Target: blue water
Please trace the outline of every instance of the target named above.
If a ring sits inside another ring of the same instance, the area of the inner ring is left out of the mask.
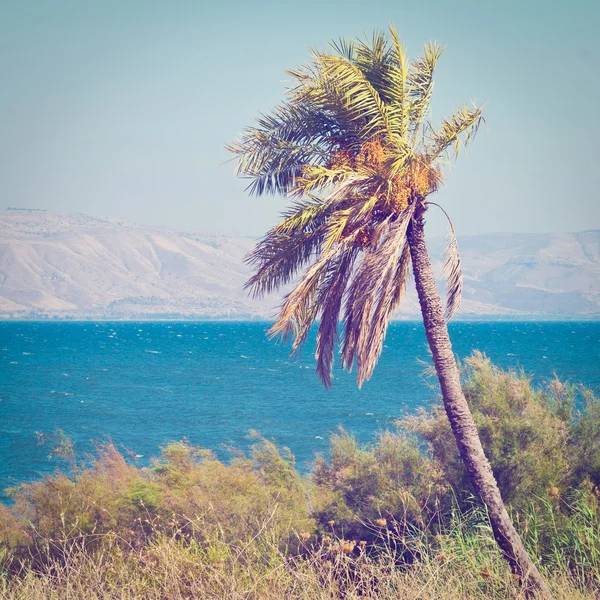
[[[391,325],[382,357],[372,380],[357,391],[354,376],[336,370],[333,390],[323,390],[315,374],[313,357],[314,337],[298,360],[288,358],[288,346],[265,339],[266,323],[93,323],[0,322],[0,489],[50,473],[57,465],[47,457],[49,448],[38,445],[35,433],[61,429],[74,440],[79,454],[93,450],[93,441],[112,439],[116,444],[142,456],[141,463],[157,453],[164,442],[185,438],[227,457],[226,444],[246,449],[251,428],[292,449],[300,466],[306,467],[316,451],[326,451],[328,435],[340,425],[364,439],[429,401],[437,401],[436,382],[424,375],[429,359],[422,325],[404,322]],[[455,351],[462,358],[476,348],[486,352],[499,366],[522,367],[540,382],[556,373],[559,377],[600,390],[600,323],[458,323],[449,325]]]

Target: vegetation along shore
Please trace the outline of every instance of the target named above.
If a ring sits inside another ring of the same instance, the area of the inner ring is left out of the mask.
[[[360,446],[350,433],[341,430],[331,437],[328,454],[317,457],[308,475],[299,474],[292,454],[258,435],[250,452],[223,463],[208,451],[178,441],[167,445],[149,468],[139,468],[110,444],[100,444],[94,460],[78,461],[65,438],[56,450],[71,458],[71,469],[11,490],[12,505],[0,507],[0,599],[5,600],[86,598],[171,599],[270,599],[369,598],[376,599],[517,598],[525,597],[496,545],[484,506],[476,498],[452,439],[441,404],[380,434],[370,445]],[[536,390],[524,374],[499,370],[482,354],[473,354],[461,367],[463,390],[472,407],[484,447],[512,517],[528,551],[538,565],[556,598],[596,598],[600,590],[600,401],[588,390],[553,381]]]

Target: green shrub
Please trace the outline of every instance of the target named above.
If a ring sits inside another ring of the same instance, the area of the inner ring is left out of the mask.
[[[400,528],[416,524],[421,525],[426,522],[448,502],[450,489],[443,478],[443,470],[438,462],[424,454],[414,437],[403,433],[384,432],[378,436],[374,444],[361,446],[354,437],[342,430],[331,436],[330,454],[327,459],[319,455],[315,463],[312,476],[317,489],[317,504],[315,515],[323,533],[334,531],[345,537],[369,541],[379,539],[388,525]]]
[[[573,465],[571,482],[572,486],[581,481],[588,479],[596,486],[600,486],[600,398],[595,397],[590,390],[579,388],[582,409],[574,412],[572,416],[570,444],[573,457]]]
[[[515,509],[523,508],[537,498],[548,498],[549,491],[562,494],[568,489],[578,488],[587,478],[597,485],[600,472],[600,443],[596,435],[600,430],[600,405],[590,392],[553,380],[544,389],[535,389],[524,373],[499,369],[483,354],[476,352],[463,364],[463,388],[479,431],[480,437],[505,501]],[[431,453],[443,467],[446,480],[462,499],[472,495],[472,489],[459,455],[443,408],[439,405],[428,412],[424,411],[418,416],[399,422],[399,427],[418,433],[425,440]]]
[[[289,450],[282,456],[271,442],[261,439],[252,447],[250,458],[239,457],[227,465],[217,460],[212,453],[181,442],[167,444],[150,469],[139,469],[127,462],[111,443],[98,448],[98,459],[89,467],[78,469],[69,475],[58,473],[35,483],[23,485],[13,491],[13,507],[0,506],[0,546],[11,552],[15,568],[30,558],[39,563],[63,559],[84,540],[89,551],[97,551],[107,546],[126,548],[146,546],[151,539],[161,534],[222,548],[223,544],[249,540],[265,530],[275,532],[283,545],[298,546],[298,532],[312,531],[315,523],[309,516],[305,485],[289,459]]]

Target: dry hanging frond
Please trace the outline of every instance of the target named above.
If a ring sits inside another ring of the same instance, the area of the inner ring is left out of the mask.
[[[445,250],[445,254],[444,275],[446,280],[447,290],[446,313],[445,312],[446,320],[450,320],[456,313],[460,305],[462,297],[462,273],[460,257],[457,241],[453,226],[451,227],[448,234],[449,240]]]
[[[344,328],[344,338],[342,348],[342,366],[350,371],[356,360],[358,368],[357,373],[359,385],[370,376],[377,360],[385,334],[385,327],[373,329],[373,317],[380,311],[380,318],[392,304],[398,290],[394,288],[395,281],[393,274],[398,274],[397,270],[400,250],[404,247],[406,230],[414,210],[410,208],[400,215],[389,217],[377,228],[384,233],[379,233],[381,239],[378,244],[373,243],[367,248],[348,288],[345,307]],[[406,275],[402,270],[402,277]]]
[[[448,220],[449,226],[447,237],[447,243],[444,252],[445,259],[443,272],[446,283],[446,309],[445,314],[446,320],[450,320],[458,310],[462,297],[462,271],[457,239],[453,225],[446,211],[438,205],[434,203],[429,203],[440,208]]]
[[[344,292],[352,271],[352,266],[355,256],[355,249],[350,249],[342,254],[319,290],[317,304],[322,307],[322,312],[318,330],[315,356],[317,360],[317,373],[325,387],[330,387],[335,347],[338,340],[338,324]]]
[[[359,366],[359,387],[363,381],[370,379],[382,350],[389,322],[399,305],[404,293],[409,274],[410,256],[410,247],[406,241],[399,257],[395,269],[390,269],[382,282],[378,301],[371,320],[370,329],[370,343],[363,348],[363,353],[359,355],[359,362],[363,367]]]

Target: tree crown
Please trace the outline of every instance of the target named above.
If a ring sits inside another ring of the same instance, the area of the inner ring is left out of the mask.
[[[415,214],[428,207],[427,197],[438,189],[442,181],[442,164],[455,156],[473,137],[482,121],[481,106],[464,104],[435,128],[427,118],[433,87],[433,73],[443,50],[438,44],[426,43],[423,55],[410,62],[392,26],[388,36],[376,32],[371,39],[333,42],[330,52],[313,51],[313,62],[288,72],[292,80],[285,102],[258,119],[256,125],[245,130],[240,140],[227,146],[236,156],[238,174],[251,179],[249,189],[252,194],[283,193],[293,198],[292,208],[283,215],[283,220],[266,234],[246,260],[257,270],[246,285],[257,296],[295,281],[295,288],[287,294],[271,333],[294,336],[292,353],[302,345],[314,321],[320,319],[317,340],[317,372],[326,386],[330,383],[340,315],[344,311],[344,336],[342,346],[342,364],[349,369],[357,363],[359,385],[371,376],[382,347],[387,325],[402,297],[409,271],[410,249],[405,235]],[[445,264],[449,279],[447,317],[456,311],[460,297],[461,273],[453,228]],[[299,280],[298,273],[308,266]]]

